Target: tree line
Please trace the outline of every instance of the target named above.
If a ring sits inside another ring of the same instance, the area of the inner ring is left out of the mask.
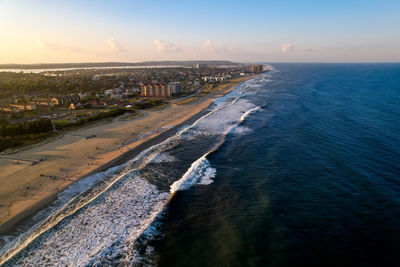
[[[24,73],[0,72],[0,98],[3,98],[20,95],[42,95],[51,96],[85,92],[89,92],[94,95],[107,89],[118,87],[121,79],[115,76],[105,76],[98,80],[93,80],[90,75],[53,76],[45,76],[41,74]]]

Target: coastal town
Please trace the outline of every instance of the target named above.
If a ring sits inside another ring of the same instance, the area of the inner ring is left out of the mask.
[[[215,99],[234,90],[236,86],[249,79],[257,77],[262,71],[268,71],[268,66],[258,65],[249,65],[215,66],[202,63],[184,67],[85,69],[63,70],[32,73],[0,72],[1,93],[0,138],[1,149],[0,156],[1,183],[0,194],[0,224],[0,233],[5,231],[27,216],[51,201],[64,189],[72,183],[91,174],[99,172],[122,163],[136,155],[154,142],[159,142],[190,121],[212,104]],[[19,177],[18,182],[12,179],[15,175]]]
[[[0,267],[128,267],[243,267],[400,267],[400,77],[400,0],[296,1],[254,1],[58,0],[0,0]]]
[[[200,94],[219,85],[227,84],[235,79],[266,70],[264,65],[242,65],[222,66],[199,63],[192,66],[178,67],[129,68],[93,69],[82,69],[51,71],[46,71],[39,73],[20,73],[0,72],[0,150],[23,145],[43,139],[59,130],[66,130],[73,127],[84,125],[88,122],[121,115],[125,113],[134,113],[142,109],[147,109]]]

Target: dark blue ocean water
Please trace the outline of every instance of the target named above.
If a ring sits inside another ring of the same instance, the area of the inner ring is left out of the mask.
[[[229,134],[221,147],[206,158],[217,172],[213,183],[206,186],[199,185],[185,191],[179,191],[171,201],[161,220],[164,237],[153,242],[160,266],[400,266],[400,64],[274,64],[275,71],[269,74],[269,79],[256,94],[246,96],[247,100],[263,108],[245,119],[240,126],[246,130],[244,134]]]
[[[55,203],[32,218],[33,224],[14,234],[0,237],[0,265],[9,266],[282,266],[400,266],[400,150],[400,64],[274,64],[275,71],[268,72],[239,86],[231,93],[218,99],[200,118],[161,143],[150,147],[126,163],[78,181],[59,194]]]

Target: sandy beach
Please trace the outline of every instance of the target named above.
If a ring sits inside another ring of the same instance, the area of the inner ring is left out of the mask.
[[[0,159],[0,234],[6,233],[22,220],[30,217],[56,199],[58,193],[74,182],[87,176],[122,163],[132,158],[146,148],[165,139],[176,132],[180,127],[199,116],[200,112],[207,108],[216,98],[231,91],[244,80],[253,78],[256,76],[249,76],[222,90],[217,90],[199,98],[194,101],[183,104],[177,104],[173,102],[161,109],[139,111],[142,115],[137,117],[122,116],[108,121],[104,120],[72,131],[66,132],[61,136],[55,139],[7,156],[20,159],[35,160],[46,159],[38,164],[32,166],[29,162],[16,164],[11,159]],[[85,136],[96,135],[95,138],[86,139]]]

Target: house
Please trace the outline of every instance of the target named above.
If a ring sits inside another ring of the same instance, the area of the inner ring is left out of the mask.
[[[51,108],[55,106],[54,102],[50,100],[46,99],[39,99],[35,101],[35,104],[38,106],[47,107],[51,107]]]
[[[19,109],[19,111],[25,111],[36,110],[36,104],[31,104],[21,105],[13,104],[15,105],[10,105],[13,107]]]
[[[6,107],[2,107],[1,110],[3,112],[12,113],[16,113],[20,112],[20,109],[19,109],[15,107],[10,106]]]
[[[115,91],[112,89],[108,89],[104,91],[104,95],[109,95],[110,97],[113,93]]]
[[[89,95],[90,94],[86,92],[84,93],[79,93],[78,95],[81,99],[84,98],[88,97]]]
[[[54,103],[55,107],[56,106],[60,105],[60,100],[62,100],[54,97],[50,100]]]

